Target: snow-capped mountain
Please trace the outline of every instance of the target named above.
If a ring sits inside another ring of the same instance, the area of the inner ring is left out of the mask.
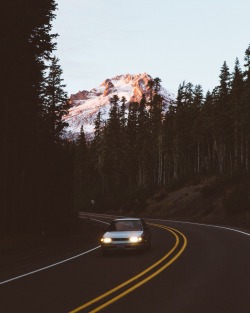
[[[118,95],[119,98],[125,97],[128,103],[131,102],[139,102],[144,94],[149,98],[149,88],[147,87],[149,80],[152,80],[152,77],[146,73],[133,75],[128,74],[116,76],[110,79],[106,79],[98,88],[94,88],[90,91],[83,90],[75,94],[72,94],[70,98],[72,105],[67,116],[66,115],[65,120],[70,125],[67,129],[67,137],[73,137],[80,132],[80,129],[83,124],[84,131],[87,136],[91,136],[94,131],[94,122],[99,111],[101,112],[101,116],[104,121],[108,119],[110,107],[110,100],[114,95]],[[163,96],[166,107],[168,106],[169,102],[175,98],[174,95],[168,92],[162,87],[160,93]]]

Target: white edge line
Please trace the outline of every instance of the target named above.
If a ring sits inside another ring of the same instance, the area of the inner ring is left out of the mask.
[[[180,221],[168,220],[152,218],[147,218],[145,219],[152,220],[161,221],[174,223],[178,223],[194,225],[210,227],[222,229],[232,231],[248,236],[250,236],[250,233],[244,232],[236,229],[223,226],[214,225],[210,224],[206,224],[196,223]]]
[[[33,271],[28,273],[22,274],[24,275],[17,276],[13,278],[0,282],[0,285],[16,280],[26,276],[28,276],[35,273],[45,270],[50,268],[61,264],[69,261],[74,259],[91,252],[101,247],[99,246],[94,248],[77,255],[67,259],[61,261],[47,266]]]
[[[0,281],[0,285],[2,285],[15,280],[31,275],[35,273],[40,272],[47,269],[51,268],[64,263],[72,260],[82,256],[100,248],[100,246],[98,246],[96,247],[91,249],[80,254],[76,255],[72,257],[58,262],[47,266],[30,272],[28,273],[23,274],[19,276],[14,277],[4,281]],[[108,224],[110,224],[99,220],[98,220],[90,218],[89,219],[103,223]]]
[[[250,233],[249,233],[232,228],[223,226],[208,224],[197,223],[189,222],[174,220],[169,220],[157,218],[144,217],[145,219],[150,220],[161,221],[174,223],[178,223],[194,225],[210,227],[222,229],[231,231],[235,232],[248,236],[250,236]],[[114,215],[98,214],[98,216],[102,216],[102,215],[105,217],[111,216],[112,218]],[[90,214],[91,216],[91,213],[89,213],[81,212],[84,214]]]

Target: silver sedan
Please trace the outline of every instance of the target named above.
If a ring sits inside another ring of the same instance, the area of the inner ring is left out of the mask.
[[[149,228],[145,221],[143,219],[135,218],[123,218],[121,219],[117,219],[112,221],[103,235],[101,239],[101,247],[103,252],[115,250],[135,250],[139,249],[144,250],[151,247],[151,236]]]

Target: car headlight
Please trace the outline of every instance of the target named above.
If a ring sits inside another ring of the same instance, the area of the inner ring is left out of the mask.
[[[102,237],[101,242],[105,243],[109,243],[113,240],[111,238],[107,237],[104,238],[103,239]]]
[[[142,241],[142,237],[133,236],[129,238],[129,241],[133,243],[141,242]]]

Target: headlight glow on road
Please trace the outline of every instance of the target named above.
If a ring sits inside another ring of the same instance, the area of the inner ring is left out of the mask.
[[[133,236],[129,238],[129,241],[133,243],[136,243],[142,241],[142,238],[140,237]]]

